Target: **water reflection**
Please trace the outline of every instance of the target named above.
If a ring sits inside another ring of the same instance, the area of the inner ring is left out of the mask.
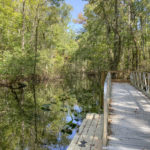
[[[28,83],[28,86],[21,88],[16,88],[12,89],[1,87],[0,90],[0,150],[66,150],[69,144],[73,137],[76,133],[81,123],[87,112],[101,112],[100,103],[101,105],[101,99],[103,96],[102,88],[99,83],[100,83],[99,78],[93,77],[89,78],[81,76],[80,78],[71,76],[67,78],[67,80],[56,81],[47,83],[38,84]]]

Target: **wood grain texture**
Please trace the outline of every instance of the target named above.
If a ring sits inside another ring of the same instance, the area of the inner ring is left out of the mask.
[[[111,124],[110,125],[111,133],[108,137],[108,146],[104,149],[113,150],[150,150],[150,101],[146,96],[129,84],[127,83],[113,83],[112,90],[112,100],[110,114],[110,120]]]
[[[79,129],[79,132],[76,134],[68,148],[68,150],[101,150],[102,146],[102,141],[103,125],[103,115],[100,116],[99,114],[91,113],[89,113],[83,121]]]

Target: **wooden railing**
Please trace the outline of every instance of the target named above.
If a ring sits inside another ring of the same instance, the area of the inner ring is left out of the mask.
[[[101,130],[103,139],[102,140],[102,146],[106,147],[105,146],[107,145],[108,127],[108,122],[109,110],[109,106],[111,98],[112,81],[130,82],[132,85],[140,90],[148,96],[150,97],[150,73],[146,72],[138,72],[120,71],[112,71],[108,72],[108,73],[104,83],[104,112],[102,116],[103,120],[101,120],[102,122],[102,129],[104,130]],[[101,150],[103,149],[102,147]]]
[[[132,85],[140,90],[149,97],[150,97],[150,73],[146,72],[131,72],[130,77],[130,81]]]
[[[110,71],[111,75],[112,81],[123,82],[129,82],[130,78],[130,71]]]
[[[105,78],[104,89],[104,109],[103,107],[104,111],[104,115],[103,113],[104,117],[104,121],[102,122],[104,122],[103,127],[103,146],[106,146],[107,142],[108,128],[108,119],[109,111],[109,107],[111,96],[111,75],[110,71],[107,75],[106,80]]]
[[[148,96],[150,97],[150,73],[146,72],[137,72],[119,71],[110,71],[109,73],[108,71],[104,84],[104,91],[103,108],[103,114],[100,114],[100,124],[99,133],[100,131],[99,137],[100,141],[99,150],[103,150],[107,144],[108,128],[109,106],[111,99],[112,82],[115,80],[115,81],[119,81],[118,80],[122,82],[126,81],[131,83],[133,86],[137,88],[143,92]]]

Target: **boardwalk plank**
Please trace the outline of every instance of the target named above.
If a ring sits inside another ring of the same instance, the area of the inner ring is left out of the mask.
[[[129,84],[127,83],[113,83],[112,90],[112,97],[110,121],[111,123],[110,127],[111,131],[111,135],[107,138],[109,139],[108,146],[106,149],[111,150],[150,150],[150,117],[147,116],[150,116],[150,100],[144,95],[139,91]]]
[[[101,145],[102,145],[101,141],[102,135],[102,118],[104,117],[100,117],[100,115],[99,114],[91,113],[89,115],[88,113],[86,117],[83,121],[79,129],[79,132],[76,134],[68,148],[68,150],[100,150]],[[101,135],[100,133],[101,131]]]

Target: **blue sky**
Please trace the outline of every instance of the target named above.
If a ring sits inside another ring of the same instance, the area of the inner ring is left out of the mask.
[[[79,13],[83,12],[84,6],[87,2],[86,2],[82,0],[66,0],[66,3],[72,5],[73,9],[71,13],[72,19],[76,19],[77,18]],[[72,21],[70,24],[70,25],[72,28],[73,29],[77,31],[81,29],[82,27],[82,25],[76,24],[75,25]]]

